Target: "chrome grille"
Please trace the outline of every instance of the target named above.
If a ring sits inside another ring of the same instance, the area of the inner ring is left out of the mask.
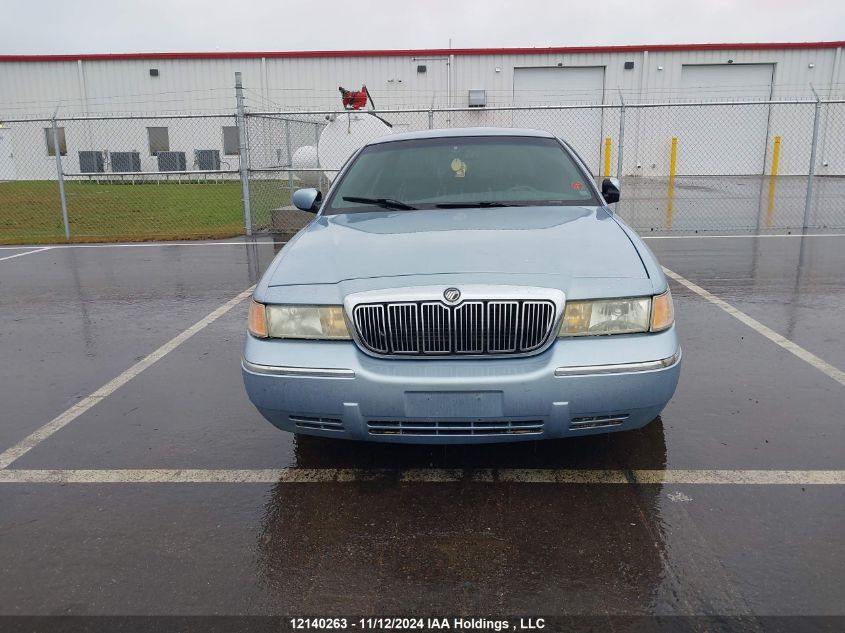
[[[442,354],[450,352],[451,320],[450,310],[444,305],[439,303],[430,302],[422,304],[422,334],[421,349],[424,354]]]
[[[521,330],[520,349],[527,351],[533,350],[542,346],[548,337],[547,325],[554,322],[555,311],[554,305],[546,302],[525,302],[523,305],[523,311],[521,325]]]
[[[487,334],[488,349],[490,353],[511,353],[516,351],[517,342],[519,334],[517,324],[519,305],[518,301],[488,301]]]
[[[613,415],[604,415],[581,417],[573,417],[570,422],[570,430],[601,428],[619,426],[625,422],[631,416],[627,412]]]
[[[484,350],[484,303],[479,301],[464,302],[454,309],[456,324],[455,328],[454,349],[455,353],[481,354]]]
[[[353,319],[359,342],[368,350],[379,354],[432,356],[449,354],[462,355],[504,355],[530,352],[541,348],[550,338],[556,315],[555,303],[547,300],[472,300],[452,307],[435,301],[358,304],[353,310]]]
[[[419,325],[417,316],[418,306],[414,303],[398,303],[387,305],[388,323],[387,335],[391,350],[396,354],[417,353],[419,346]]]
[[[298,428],[314,430],[337,431],[344,431],[344,426],[341,419],[316,417],[293,416],[289,416],[290,421],[294,423]]]
[[[438,421],[422,420],[371,420],[367,422],[369,435],[441,436],[513,435],[534,435],[543,433],[544,425],[543,420],[504,420],[442,420]]]
[[[362,340],[366,342],[366,346],[374,352],[383,353],[388,352],[385,322],[385,315],[384,306],[380,305],[363,305],[356,308],[354,314],[354,318],[355,326]]]

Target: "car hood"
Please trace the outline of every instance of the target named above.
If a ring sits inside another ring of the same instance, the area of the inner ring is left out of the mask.
[[[319,217],[283,249],[266,282],[268,286],[339,283],[346,280],[463,273],[560,274],[568,277],[607,278],[647,278],[646,270],[631,240],[603,208],[542,206],[513,208],[362,212]]]

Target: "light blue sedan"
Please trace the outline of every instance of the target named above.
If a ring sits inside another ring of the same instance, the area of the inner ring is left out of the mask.
[[[257,285],[251,305],[242,363],[246,393],[265,418],[282,430],[337,438],[406,443],[482,443],[555,438],[640,428],[656,418],[676,390],[681,362],[671,295],[662,269],[648,247],[607,206],[619,199],[619,182],[607,178],[599,192],[583,162],[568,145],[548,133],[529,130],[472,128],[392,135],[372,142],[356,153],[336,178],[325,199],[315,188],[296,191],[295,206],[317,216],[281,250]]]

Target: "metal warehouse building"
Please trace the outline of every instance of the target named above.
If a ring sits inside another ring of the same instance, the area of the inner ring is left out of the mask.
[[[23,122],[35,118],[95,117],[129,113],[137,117],[121,125],[90,120],[61,133],[60,144],[67,157],[66,172],[98,170],[95,153],[120,154],[132,171],[160,170],[159,152],[187,154],[186,170],[213,167],[218,159],[236,169],[238,158],[238,134],[233,117],[197,119],[190,125],[146,118],[151,115],[197,113],[234,113],[234,72],[242,72],[247,110],[271,112],[339,109],[338,86],[356,90],[366,83],[379,110],[466,108],[457,116],[396,116],[396,129],[445,125],[503,125],[547,128],[570,140],[597,174],[610,162],[610,143],[620,132],[619,104],[739,102],[735,109],[638,109],[628,114],[624,162],[618,161],[622,174],[665,175],[667,138],[678,137],[681,147],[696,150],[678,152],[678,174],[765,174],[769,170],[773,138],[784,144],[779,173],[806,174],[815,99],[835,100],[845,98],[845,70],[842,63],[842,42],[811,43],[673,45],[523,49],[453,49],[361,51],[224,53],[176,53],[93,55],[0,55],[0,180],[51,178],[55,175],[50,124]],[[845,109],[826,103],[820,120],[817,174],[845,174]],[[265,142],[265,165],[289,165],[292,151],[290,138]],[[807,101],[803,104],[772,103],[793,100]]]

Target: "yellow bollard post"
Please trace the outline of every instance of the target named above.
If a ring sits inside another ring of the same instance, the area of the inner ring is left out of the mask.
[[[604,156],[604,176],[605,178],[610,176],[611,157],[612,151],[612,142],[611,137],[606,137],[605,141]]]
[[[673,136],[671,140],[669,174],[667,198],[668,198],[666,217],[666,224],[667,228],[671,228],[673,219],[673,205],[674,181],[676,173],[677,151],[677,137]]]
[[[781,142],[781,138],[779,135],[774,137],[774,142],[768,192],[768,202],[766,220],[766,226],[771,227],[773,221],[775,192],[779,161],[779,157]]]

